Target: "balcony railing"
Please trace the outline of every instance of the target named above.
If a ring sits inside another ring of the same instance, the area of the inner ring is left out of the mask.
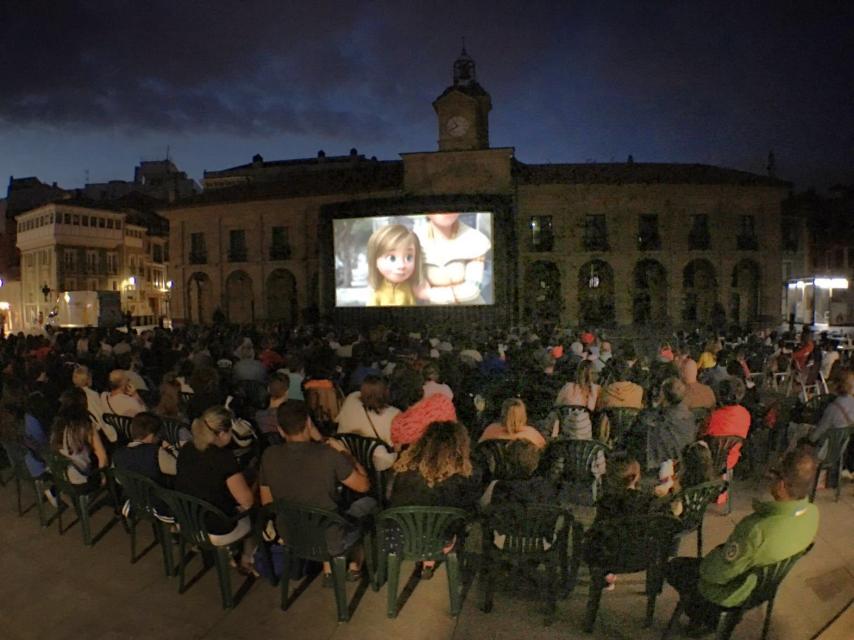
[[[758,240],[756,236],[752,235],[738,235],[737,238],[737,250],[758,250]]]
[[[270,247],[269,256],[271,260],[287,260],[291,258],[291,249],[289,245],[274,245]]]
[[[693,233],[689,235],[689,250],[706,250],[710,249],[710,237],[708,233]]]
[[[600,236],[587,236],[583,238],[583,249],[587,251],[609,251],[610,247],[607,236]]]
[[[197,251],[189,253],[189,264],[207,264],[207,251]]]
[[[247,250],[244,248],[234,248],[229,250],[228,255],[228,260],[231,262],[246,262],[247,258]]]
[[[638,250],[645,251],[661,250],[661,241],[660,236],[657,234],[641,235],[638,236]]]

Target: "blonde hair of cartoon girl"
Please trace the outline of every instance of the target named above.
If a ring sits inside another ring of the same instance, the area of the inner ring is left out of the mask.
[[[423,252],[418,238],[414,232],[403,225],[393,224],[379,229],[372,234],[367,244],[368,280],[372,291],[366,306],[410,306],[416,304],[416,293],[423,285]]]

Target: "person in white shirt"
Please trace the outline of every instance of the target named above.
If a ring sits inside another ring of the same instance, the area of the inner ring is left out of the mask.
[[[364,380],[359,391],[349,394],[345,400],[338,415],[338,433],[352,433],[381,440],[385,443],[386,447],[379,447],[374,451],[373,460],[375,468],[381,471],[390,468],[397,458],[391,443],[391,422],[400,410],[388,404],[389,392],[387,384],[381,376],[367,375]]]
[[[425,365],[422,370],[422,374],[425,378],[425,382],[423,386],[424,394],[424,398],[437,394],[445,395],[448,399],[453,400],[454,394],[450,387],[446,384],[440,382],[440,373],[438,364],[430,362]]]
[[[128,379],[125,371],[117,369],[112,371],[109,376],[110,392],[104,392],[101,396],[103,412],[130,417],[133,417],[146,410],[146,406]]]
[[[117,435],[113,427],[103,424],[101,418],[104,411],[100,394],[91,388],[92,380],[90,371],[87,367],[82,365],[75,368],[72,375],[72,382],[74,386],[83,390],[86,396],[87,404],[87,409],[93,419],[93,423],[107,438],[111,443],[116,441]]]

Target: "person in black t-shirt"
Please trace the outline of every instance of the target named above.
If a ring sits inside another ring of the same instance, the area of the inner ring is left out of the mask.
[[[364,469],[340,442],[330,439],[324,443],[319,433],[311,422],[306,403],[298,400],[290,400],[277,408],[278,431],[286,443],[266,448],[262,458],[260,474],[260,496],[262,504],[268,504],[276,500],[283,500],[332,511],[339,511],[337,489],[338,483],[360,494],[370,490],[370,482]],[[351,528],[345,530],[335,527],[327,531],[327,545],[331,556],[352,551],[348,579],[355,581],[361,576],[362,550],[353,546],[362,535],[359,522],[376,510],[376,501],[369,497],[361,497],[353,502],[343,513],[355,522]],[[324,562],[324,586],[332,586],[331,566]],[[281,534],[285,529],[280,525],[278,529]]]
[[[232,414],[223,406],[215,406],[208,409],[192,423],[192,445],[183,446],[178,459],[175,489],[208,502],[219,509],[227,516],[236,516],[249,510],[254,504],[254,495],[231,450],[226,447],[231,441]],[[237,524],[217,518],[208,519],[207,525],[211,540],[217,546],[227,545],[244,538],[244,545],[241,566],[244,570],[249,570],[253,551],[250,539],[244,537],[252,529],[248,515],[238,520]]]
[[[176,456],[159,443],[159,435],[162,425],[162,420],[155,414],[148,412],[142,412],[133,418],[130,426],[132,441],[127,446],[117,449],[113,454],[113,463],[116,468],[133,472],[143,476],[162,486],[167,486],[171,484],[169,476],[174,476],[176,467]]]

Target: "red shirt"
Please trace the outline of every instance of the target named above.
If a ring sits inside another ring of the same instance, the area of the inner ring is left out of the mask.
[[[809,339],[806,343],[793,353],[792,358],[796,363],[798,370],[802,370],[806,367],[806,363],[814,348],[814,342]]]
[[[391,425],[391,435],[392,441],[395,446],[410,444],[420,439],[430,424],[436,421],[456,421],[457,417],[454,406],[450,399],[442,394],[435,394],[421,400],[393,418]]]
[[[751,419],[750,413],[740,405],[729,405],[717,409],[711,414],[707,428],[704,435],[713,436],[739,436],[745,439],[749,430]],[[727,460],[727,469],[733,468],[739,459],[741,446],[739,443],[730,450]]]

